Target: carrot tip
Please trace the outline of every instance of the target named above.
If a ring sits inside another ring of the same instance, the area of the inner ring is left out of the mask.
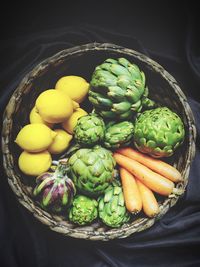
[[[134,210],[136,211],[131,211],[131,214],[135,215],[139,214],[140,211],[136,210],[138,211]]]
[[[157,212],[149,216],[150,218],[154,218],[160,213]]]

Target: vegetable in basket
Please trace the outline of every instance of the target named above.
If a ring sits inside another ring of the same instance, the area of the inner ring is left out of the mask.
[[[175,187],[174,183],[165,177],[153,171],[147,167],[140,163],[136,161],[118,153],[114,153],[114,157],[116,161],[119,165],[127,170],[143,183],[152,190],[157,193],[164,196],[168,196],[173,193],[179,193],[176,191],[178,191]]]
[[[98,203],[95,199],[92,199],[86,196],[82,195],[77,195],[74,199],[70,208],[69,213],[69,219],[70,221],[80,225],[85,225],[92,222],[93,221],[97,218],[98,213],[97,209]]]
[[[119,153],[131,159],[135,160],[149,168],[154,171],[162,175],[170,180],[174,182],[180,182],[183,180],[182,177],[181,173],[174,167],[167,163],[162,160],[154,158],[146,154],[140,152],[130,147],[125,147],[127,148],[121,148],[117,150],[117,153]]]
[[[122,122],[117,122],[119,123],[113,122],[111,122],[106,125],[106,128],[104,140],[104,144],[106,148],[110,148],[113,149],[129,145],[131,142],[133,137],[134,129],[133,123],[132,123],[128,121],[124,121]]]
[[[125,202],[126,207],[128,211],[134,214],[138,213],[142,210],[149,217],[154,217],[158,214],[159,210],[159,206],[153,192],[139,180],[134,177],[130,172],[123,168],[120,168],[120,172],[123,191]]]
[[[143,105],[150,107],[154,107],[154,102],[147,98],[148,94],[148,89],[145,84],[145,75],[139,68],[136,64],[133,64],[124,58],[113,59],[109,58],[104,61],[103,63],[96,67],[91,79],[90,83],[89,96],[89,100],[95,108],[96,112],[102,116],[103,118],[116,120],[117,119],[122,120],[131,118],[134,114],[141,111]]]
[[[156,199],[154,194],[148,187],[143,184],[140,180],[136,179],[137,187],[138,185],[139,190],[142,200],[142,204],[144,213],[149,217],[151,218],[156,216],[159,212],[159,205]]]
[[[92,146],[103,140],[105,132],[105,125],[103,119],[96,114],[95,113],[91,113],[91,114],[86,115],[79,118],[77,123],[74,129],[74,135],[75,139],[79,144],[87,146]]]
[[[142,199],[140,194],[139,189],[137,185],[135,177],[129,172],[125,169],[124,168],[120,168],[120,174],[123,191],[123,193],[125,201],[125,205],[127,209],[130,213],[135,214],[139,213],[142,209]]]
[[[134,137],[134,143],[137,149],[144,153],[146,153],[154,157],[168,157],[174,154],[175,150],[183,143],[185,132],[183,123],[180,117],[176,113],[171,111],[168,107],[161,107],[154,109],[145,111],[139,115],[135,122]]]
[[[112,156],[112,153],[108,150],[98,145],[97,145],[92,148],[82,148],[73,153],[68,162],[69,164],[71,176],[77,189],[81,192],[87,195],[97,196],[103,193],[104,191],[110,184],[114,178],[115,171],[114,170],[115,165],[115,161]]]
[[[122,190],[122,187],[117,183],[113,183],[112,185],[107,188],[104,195],[100,197],[99,198],[99,208],[98,206],[99,212],[99,217],[102,221],[102,222],[108,226],[113,227],[119,227],[123,225],[124,223],[129,221],[130,217],[130,216],[125,206],[124,198]]]
[[[46,172],[40,175],[36,178],[36,182],[37,184],[33,192],[34,196],[38,198],[42,207],[46,209],[52,210],[54,212],[61,212],[65,211],[72,201],[74,196],[76,192],[76,189],[73,182],[67,175],[67,159],[63,159],[59,161],[57,166],[54,172]]]

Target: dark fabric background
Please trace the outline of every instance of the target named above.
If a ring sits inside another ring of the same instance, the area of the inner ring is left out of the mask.
[[[200,241],[200,145],[199,141],[200,127],[200,99],[199,95],[200,81],[200,55],[199,28],[197,12],[197,7],[193,5],[191,1],[180,2],[175,5],[173,1],[161,1],[148,3],[144,1],[138,2],[132,1],[101,1],[83,1],[66,3],[42,4],[31,3],[21,4],[14,8],[8,7],[1,10],[0,75],[1,104],[0,108],[2,113],[12,93],[24,75],[43,59],[65,48],[96,41],[101,42],[110,42],[140,51],[148,55],[159,63],[175,77],[186,95],[194,114],[198,133],[196,150],[196,156],[191,166],[189,181],[185,194],[178,202],[164,217],[148,230],[133,235],[126,239],[107,242],[94,242],[64,237],[50,230],[39,222],[23,207],[18,203],[14,194],[9,187],[2,166],[0,181],[0,266],[5,267],[83,267],[91,267],[168,266],[200,266],[200,255],[199,251]]]

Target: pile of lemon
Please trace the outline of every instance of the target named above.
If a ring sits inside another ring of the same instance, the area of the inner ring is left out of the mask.
[[[31,111],[29,116],[30,120],[30,124],[25,125],[19,132],[15,141],[23,150],[18,160],[18,164],[21,171],[27,175],[36,176],[48,170],[52,163],[52,154],[59,154],[65,151],[68,147],[73,136],[73,130],[77,123],[78,119],[82,116],[87,115],[87,112],[80,107],[80,103],[84,100],[87,95],[89,88],[89,84],[84,78],[77,76],[64,76],[57,81],[54,89],[49,89],[42,92],[37,98],[35,102],[35,105]]]

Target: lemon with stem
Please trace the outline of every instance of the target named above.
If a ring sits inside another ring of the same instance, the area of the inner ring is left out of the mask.
[[[66,76],[60,78],[57,82],[54,88],[65,93],[73,100],[79,103],[83,102],[83,101],[87,95],[87,94],[89,90],[89,83],[83,78],[79,76],[72,75]]]
[[[56,134],[57,134],[52,143],[48,148],[48,151],[52,154],[59,154],[65,151],[68,147],[73,136],[62,129],[55,129]]]
[[[48,89],[50,90],[46,90],[40,94],[36,100],[36,108],[43,120],[44,120],[50,123],[61,123],[72,115],[73,111],[74,108],[73,103],[71,98],[61,91],[60,91],[53,89]]]

